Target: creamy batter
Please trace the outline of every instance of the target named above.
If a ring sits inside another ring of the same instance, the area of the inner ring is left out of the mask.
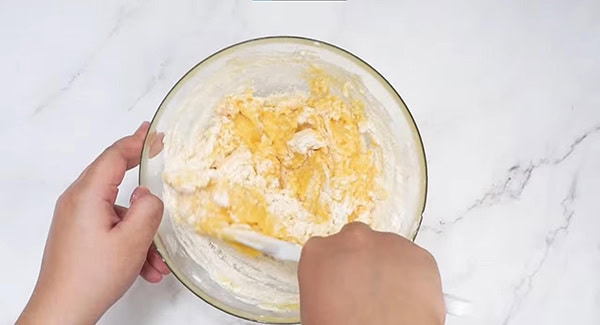
[[[164,198],[166,206],[178,229],[182,240],[186,241],[197,261],[206,269],[210,276],[240,300],[272,310],[295,309],[298,303],[295,266],[263,256],[258,252],[238,244],[223,241],[220,232],[224,227],[241,225],[275,238],[302,244],[312,236],[334,234],[347,222],[361,221],[378,228],[391,229],[390,214],[382,220],[381,206],[393,188],[384,181],[383,147],[361,102],[330,91],[328,76],[315,72],[309,81],[310,91],[306,93],[293,92],[261,97],[249,90],[228,96],[215,108],[206,127],[196,128],[190,136],[183,137],[174,130],[165,138]]]

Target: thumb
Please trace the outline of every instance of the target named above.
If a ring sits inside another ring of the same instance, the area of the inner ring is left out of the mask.
[[[140,245],[147,249],[151,243],[161,221],[163,213],[163,203],[159,198],[150,193],[148,189],[144,187],[137,187],[132,194],[130,201],[130,207],[120,223],[117,226],[120,232],[124,233],[128,240]]]

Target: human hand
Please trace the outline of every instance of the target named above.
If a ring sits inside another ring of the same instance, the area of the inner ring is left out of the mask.
[[[154,249],[150,247],[163,213],[163,203],[145,188],[137,187],[131,196],[129,209],[115,205],[119,186],[126,171],[138,165],[144,139],[150,125],[145,121],[134,134],[121,139],[105,150],[58,199],[48,237],[37,284],[28,304],[17,322],[19,324],[90,324],[96,322],[107,309],[126,292],[139,274],[148,281],[153,283],[161,280],[169,271]]]
[[[445,310],[439,273],[435,260],[428,252],[404,238],[395,234],[372,231],[367,225],[360,223],[352,223],[347,225],[337,234],[327,237],[312,237],[304,246],[300,260],[298,272],[300,292],[301,321],[303,325],[326,324],[401,324],[442,325],[445,319]]]

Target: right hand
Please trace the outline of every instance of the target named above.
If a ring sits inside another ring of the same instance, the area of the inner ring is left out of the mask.
[[[445,320],[445,309],[439,272],[435,261],[431,254],[408,240],[395,234],[374,231],[362,223],[352,223],[347,225],[337,234],[327,237],[313,237],[304,246],[299,264],[298,272],[300,292],[301,321],[303,325],[324,324],[401,324],[442,325]]]

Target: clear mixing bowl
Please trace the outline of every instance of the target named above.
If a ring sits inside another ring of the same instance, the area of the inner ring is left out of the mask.
[[[404,102],[390,84],[368,64],[349,52],[333,45],[311,39],[295,37],[267,37],[242,42],[219,51],[196,65],[177,82],[161,103],[151,123],[150,130],[145,142],[140,165],[139,183],[156,195],[162,198],[163,188],[162,174],[164,166],[164,154],[162,150],[162,135],[167,133],[176,125],[183,134],[191,129],[204,114],[210,114],[215,105],[225,96],[252,87],[257,95],[265,96],[286,91],[308,91],[305,72],[311,67],[319,67],[342,82],[338,84],[338,90],[360,98],[369,108],[374,107],[376,124],[393,143],[389,153],[394,158],[397,169],[391,175],[400,185],[395,207],[404,221],[395,232],[413,240],[419,228],[425,203],[427,180],[425,157],[421,139],[414,121]],[[299,323],[299,310],[283,311],[272,311],[240,301],[211,278],[203,266],[193,260],[175,233],[172,221],[166,208],[154,242],[157,250],[178,280],[197,296],[218,309],[241,318],[264,323],[282,324]]]

